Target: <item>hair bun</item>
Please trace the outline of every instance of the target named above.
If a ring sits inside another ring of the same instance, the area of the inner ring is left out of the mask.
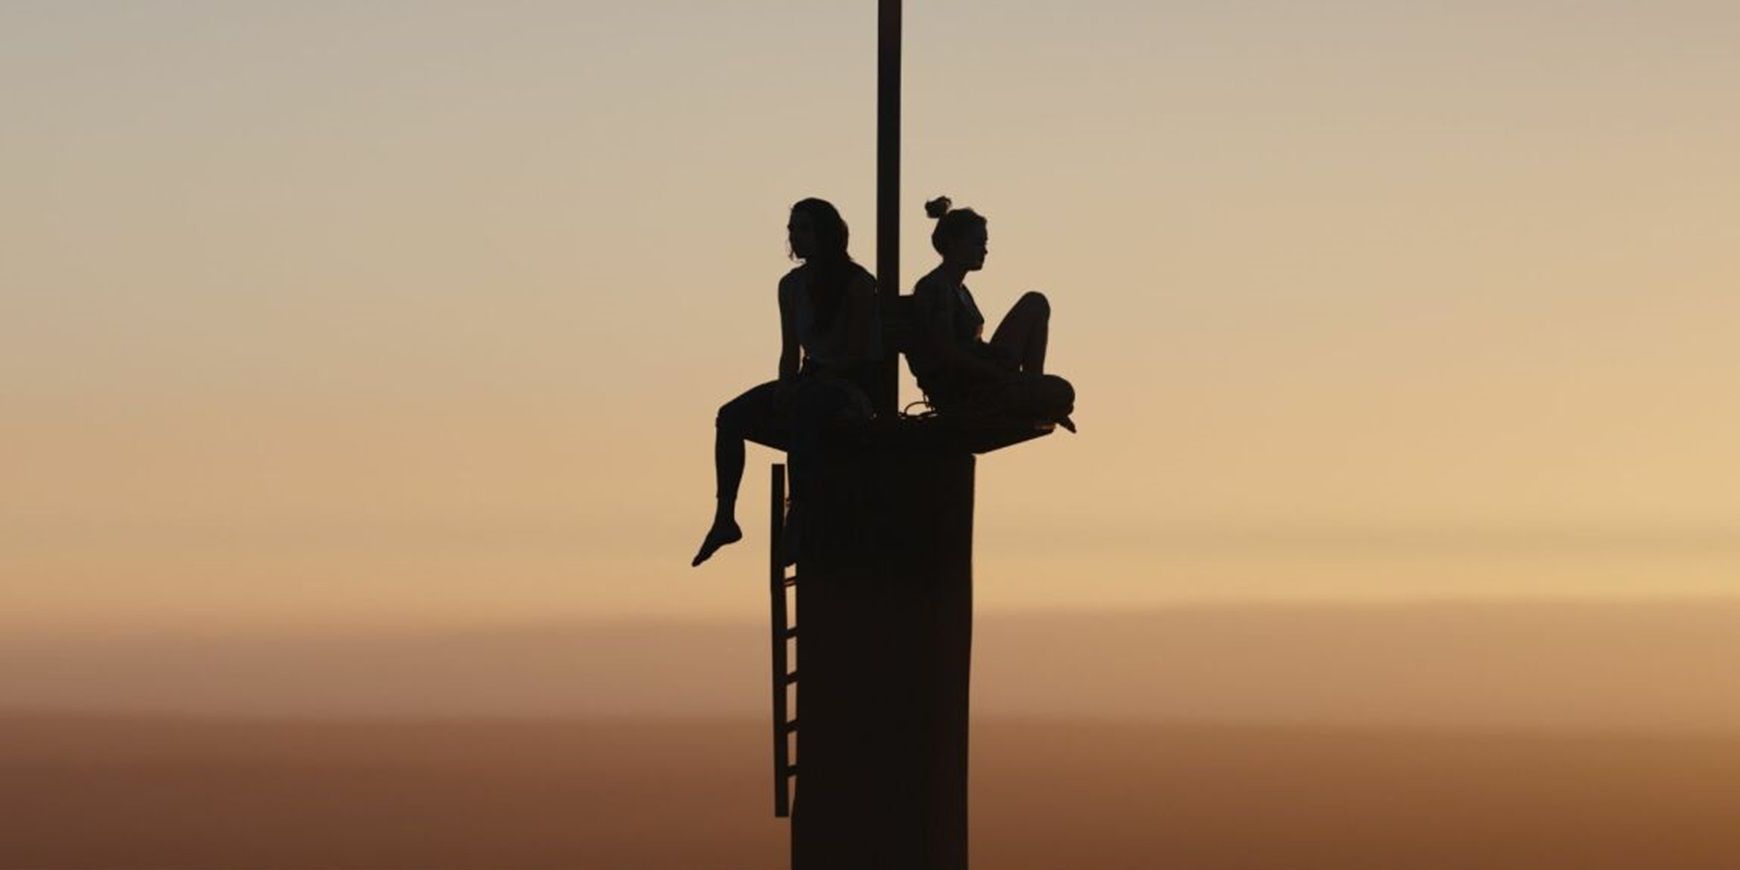
[[[927,215],[933,219],[939,219],[949,212],[953,202],[946,196],[940,196],[925,203],[925,210]]]

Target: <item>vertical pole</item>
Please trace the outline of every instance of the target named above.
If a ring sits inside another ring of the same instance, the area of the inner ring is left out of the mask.
[[[901,61],[902,22],[902,0],[879,0],[877,195],[877,276],[879,299],[885,319],[894,309],[893,301],[900,293],[899,253],[900,211]],[[898,411],[898,354],[891,348],[887,348],[877,377],[878,395],[871,397],[878,415],[892,415]]]

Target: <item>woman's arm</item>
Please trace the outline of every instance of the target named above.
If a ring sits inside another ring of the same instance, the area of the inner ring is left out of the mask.
[[[800,370],[801,360],[801,351],[794,316],[789,299],[792,291],[789,276],[780,282],[778,296],[781,339],[781,350],[778,365],[778,379],[783,382],[793,380]]]
[[[969,352],[955,340],[954,319],[954,307],[944,295],[952,290],[945,288],[929,288],[917,294],[918,315],[922,325],[921,334],[932,356],[941,367],[981,380],[994,380],[1007,377],[1008,373],[989,361]]]
[[[1000,380],[1010,376],[1010,372],[981,357],[968,352],[956,342],[949,341],[942,357],[944,364],[950,368],[965,372],[975,379],[984,380]]]

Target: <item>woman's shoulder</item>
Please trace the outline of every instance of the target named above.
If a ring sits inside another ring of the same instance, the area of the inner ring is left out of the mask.
[[[946,293],[952,289],[947,278],[941,275],[939,270],[933,270],[919,279],[914,286],[913,295],[918,296],[933,296]]]
[[[801,265],[790,270],[781,277],[778,283],[778,293],[783,298],[792,293],[800,291],[805,285],[806,276]]]
[[[860,294],[868,293],[874,295],[877,289],[877,282],[875,276],[867,269],[854,261],[851,266],[847,284],[847,291]]]

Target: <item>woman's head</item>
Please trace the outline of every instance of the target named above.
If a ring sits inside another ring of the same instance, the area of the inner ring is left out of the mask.
[[[806,198],[793,204],[788,225],[788,241],[792,258],[802,261],[807,290],[818,326],[825,328],[831,325],[840,309],[846,286],[852,270],[852,262],[848,253],[849,232],[846,223],[832,204],[819,198]]]
[[[988,235],[986,218],[971,209],[954,209],[949,198],[942,196],[925,203],[926,214],[937,221],[931,236],[932,245],[947,263],[956,264],[969,271],[981,269],[988,251]]]
[[[799,201],[792,206],[788,226],[788,241],[793,259],[807,262],[813,260],[844,261],[847,257],[849,231],[847,225],[836,208],[828,201],[811,197]]]

